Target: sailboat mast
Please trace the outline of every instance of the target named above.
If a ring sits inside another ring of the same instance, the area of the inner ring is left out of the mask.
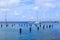
[[[38,10],[36,14],[37,19],[37,23],[39,21],[38,18]]]
[[[38,23],[39,22],[38,15],[38,9],[36,12],[36,22]]]
[[[38,11],[39,7],[37,6],[33,9],[35,9],[36,15],[36,22],[40,21],[38,19]]]
[[[7,13],[5,13],[5,22],[7,25]]]

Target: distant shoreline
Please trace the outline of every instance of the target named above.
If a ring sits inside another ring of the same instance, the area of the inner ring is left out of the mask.
[[[35,21],[7,21],[7,23],[21,23],[21,22],[25,23],[23,22],[37,22]],[[37,21],[40,22],[51,22],[56,23],[60,23],[60,21]],[[0,23],[6,23],[5,21],[0,21]]]

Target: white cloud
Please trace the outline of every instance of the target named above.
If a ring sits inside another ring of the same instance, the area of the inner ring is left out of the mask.
[[[20,1],[18,0],[0,0],[0,7],[8,7],[17,5]]]
[[[39,8],[40,7],[37,6],[33,7],[33,10],[37,11]]]
[[[55,8],[56,6],[56,4],[50,3],[46,3],[43,5],[49,8]]]
[[[59,17],[60,17],[60,13],[56,13],[56,16]]]
[[[21,15],[19,13],[15,13],[15,15]]]
[[[50,16],[46,14],[49,14],[49,11],[51,11],[50,9],[52,8],[53,10],[56,6],[60,6],[60,4],[58,4],[55,2],[55,0],[34,0],[35,1],[35,3],[33,3],[33,5],[29,5],[28,3],[29,3],[29,0],[24,0],[26,2],[27,1],[27,3],[26,4],[22,2],[21,2],[21,0],[0,0],[0,13],[3,12],[5,13],[5,12],[8,12],[8,14],[11,12],[12,15],[14,15],[14,18],[15,16],[18,16],[19,18],[21,18],[21,16],[22,16],[22,19],[29,19],[30,20],[30,19],[33,20],[33,19],[36,19],[36,17],[32,17],[35,15],[34,13],[37,12],[42,15],[41,16],[43,19],[47,19],[48,20],[50,19]],[[29,16],[28,12],[30,13],[31,11],[33,13],[32,16]],[[28,16],[27,15],[24,15],[25,13],[24,12],[26,12],[26,14],[28,14]],[[23,11],[20,13],[20,11]],[[24,13],[24,14],[21,14],[21,13]],[[60,16],[59,14],[57,16]],[[22,3],[20,4],[20,2]],[[27,6],[26,4],[28,4]],[[18,5],[19,7],[17,7]],[[23,5],[21,6],[21,5]],[[13,8],[11,9],[11,8]],[[28,10],[28,12],[27,11]],[[47,13],[45,14],[45,13]],[[20,15],[22,15],[20,16]],[[22,6],[23,6],[23,7]],[[16,8],[15,8],[16,7]],[[33,11],[34,10],[34,11]],[[40,13],[39,12],[40,12]],[[8,15],[9,16],[9,15]],[[40,16],[40,15],[39,15]]]
[[[4,14],[6,12],[11,10],[8,8],[0,8],[0,14]]]
[[[36,19],[36,17],[32,16],[29,18],[33,20],[34,19]]]
[[[22,14],[20,12],[14,11],[14,14],[18,16]]]
[[[54,8],[57,6],[55,3],[51,3],[55,1],[56,0],[35,0],[36,5],[42,8],[43,9],[44,7],[45,12],[46,10],[45,9]]]
[[[23,15],[22,18],[26,18],[27,17]]]
[[[11,9],[5,8],[0,8],[0,11],[9,11]]]
[[[18,5],[20,1],[21,0],[0,0],[0,13],[3,12],[7,12],[13,9],[10,8],[13,7],[14,7]]]

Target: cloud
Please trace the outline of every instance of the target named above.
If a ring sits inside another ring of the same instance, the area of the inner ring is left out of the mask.
[[[17,6],[19,4],[20,0],[0,0],[0,13],[5,12],[11,11],[12,9],[10,8]]]
[[[38,12],[39,20],[41,18],[42,20],[44,19],[44,20],[46,19],[47,20],[51,19],[51,17],[54,17],[53,14],[56,15],[53,13],[53,9],[54,9],[54,12],[56,10],[55,8],[58,6],[60,7],[60,4],[58,3],[58,1],[55,0],[0,0],[0,13],[2,14],[3,12],[6,13],[7,12],[8,13],[8,21],[11,13],[11,18],[10,19],[12,18],[13,21],[15,18],[18,18],[18,19],[21,18],[21,19],[27,20],[28,19],[28,20],[35,20],[36,19],[36,15]],[[31,16],[29,16],[31,14]],[[50,16],[52,16],[50,17]],[[59,17],[57,16],[57,17]],[[52,14],[53,13],[53,14]],[[17,16],[17,17],[16,16]],[[13,18],[12,17],[13,17]]]
[[[16,11],[14,11],[14,14],[17,16],[21,15],[23,13]]]
[[[8,7],[17,5],[20,1],[18,0],[0,0],[0,7]]]
[[[59,19],[60,17],[60,13],[56,13],[56,15]]]
[[[22,17],[23,19],[27,17],[25,16],[24,14]]]
[[[7,12],[11,10],[8,8],[0,8],[0,16],[3,14],[7,13]]]
[[[56,6],[56,4],[50,3],[46,3],[43,5],[49,8],[55,8]]]
[[[17,6],[20,1],[21,0],[0,0],[0,9],[3,8],[5,9],[8,8],[15,6]]]
[[[0,11],[9,11],[9,9],[7,8],[0,8]]]
[[[38,11],[39,7],[38,6],[34,6],[33,9],[33,10]]]
[[[42,9],[45,10],[45,9],[55,8],[57,5],[55,3],[53,3],[55,0],[35,0],[35,3],[38,6],[41,7]],[[44,8],[44,9],[43,8]]]

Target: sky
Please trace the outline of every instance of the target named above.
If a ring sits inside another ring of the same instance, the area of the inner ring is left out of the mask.
[[[5,19],[7,19],[7,21],[34,21],[38,20],[39,21],[60,21],[60,0],[0,0],[0,21],[6,21]],[[5,16],[6,16],[6,17],[5,18]],[[37,17],[38,17],[38,18],[37,19]]]

